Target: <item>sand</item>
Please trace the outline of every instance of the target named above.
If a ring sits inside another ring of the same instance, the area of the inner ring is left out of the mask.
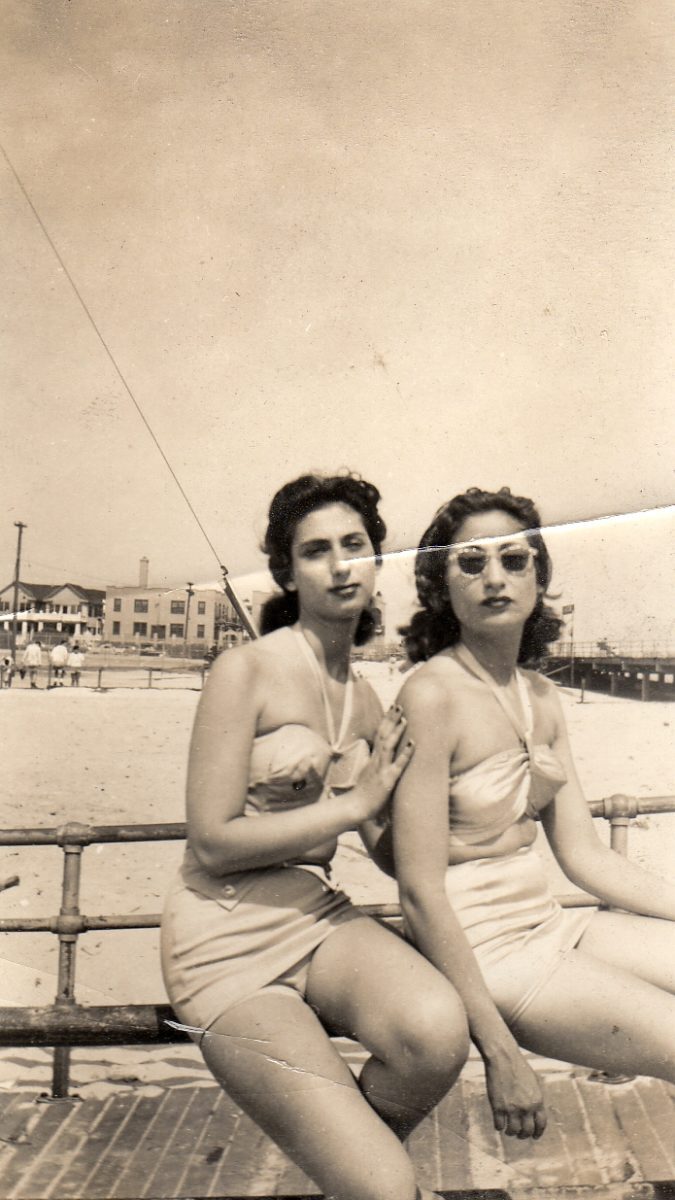
[[[0,692],[0,733],[3,749],[1,827],[58,826],[68,820],[94,824],[182,821],[188,743],[199,692],[188,688],[152,690],[141,687],[100,692],[87,688],[31,691],[24,687]],[[621,792],[641,796],[675,794],[673,742],[675,706],[664,702],[643,703],[593,694],[581,705],[578,692],[561,691],[582,784],[589,799]],[[86,913],[159,913],[167,883],[179,863],[183,846],[175,844],[88,847],[83,854],[81,908]],[[156,930],[90,933],[80,937],[77,962],[77,995],[85,1003],[161,1002],[165,997],[158,964]],[[160,1086],[203,1075],[201,1061],[192,1047],[160,1049],[74,1051],[77,1087]],[[0,848],[0,879],[19,874],[20,885],[0,894],[3,916],[42,916],[59,911],[62,852],[52,847]],[[53,934],[4,934],[0,1004],[44,1004],[53,1001],[57,950]],[[354,835],[343,839],[336,865],[339,879],[357,902],[395,901],[395,886],[368,860]],[[630,832],[630,855],[664,875],[671,871],[675,853],[675,816],[641,818]],[[0,1088],[48,1077],[49,1051],[0,1051]],[[386,663],[359,665],[388,705],[403,679]]]

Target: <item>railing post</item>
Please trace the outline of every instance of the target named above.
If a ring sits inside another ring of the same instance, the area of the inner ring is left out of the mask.
[[[83,846],[68,841],[69,834],[82,831],[85,827],[76,823],[64,825],[59,831],[59,841],[64,853],[61,908],[60,916],[80,916],[79,900],[82,854]],[[75,966],[78,934],[58,932],[59,947],[57,993],[55,1000],[57,1005],[74,1005]],[[56,1046],[54,1050],[51,1099],[69,1099],[70,1067],[70,1046]]]
[[[603,816],[610,821],[610,844],[612,849],[627,858],[628,850],[628,829],[632,820],[638,815],[639,808],[635,798],[620,794],[616,794],[603,801]]]

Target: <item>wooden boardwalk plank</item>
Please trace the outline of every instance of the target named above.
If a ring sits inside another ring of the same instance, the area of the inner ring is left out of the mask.
[[[436,1174],[430,1186],[437,1188],[459,1188],[471,1186],[471,1156],[469,1119],[467,1097],[472,1085],[469,1081],[460,1079],[427,1120],[432,1122],[436,1145]],[[412,1151],[413,1162],[419,1165],[414,1145]]]
[[[219,1088],[191,1085],[153,1095],[127,1091],[105,1099],[42,1106],[26,1096],[0,1097],[0,1139],[0,1170],[4,1167],[1,1200],[102,1200],[138,1200],[142,1197],[186,1198],[275,1195],[314,1195],[317,1189],[239,1109]],[[578,1200],[583,1194],[594,1200],[649,1200],[654,1192],[643,1180],[674,1178],[675,1090],[657,1081],[641,1080],[614,1087],[560,1074],[546,1080],[551,1126],[538,1144],[500,1138],[494,1131],[482,1080],[465,1076],[409,1141],[420,1180],[438,1191],[469,1192],[492,1192],[500,1188],[521,1200]]]
[[[675,1142],[675,1109],[671,1102],[669,1112],[667,1106],[670,1098],[664,1087],[654,1080],[641,1080],[639,1087],[635,1084],[617,1089],[613,1098],[614,1108],[629,1147],[638,1163],[642,1178],[655,1179],[667,1179],[673,1177],[673,1146]],[[647,1101],[648,1095],[653,1099],[657,1093],[661,1097],[656,1103]]]
[[[116,1194],[116,1185],[129,1157],[132,1133],[135,1128],[135,1115],[142,1097],[129,1096],[130,1109],[128,1122],[121,1122],[110,1138],[106,1149],[85,1181],[83,1194],[89,1200],[111,1200]],[[154,1153],[148,1161],[147,1174],[153,1171],[185,1107],[186,1099],[184,1089],[164,1094],[162,1102],[150,1116],[150,1120],[145,1124],[141,1123],[138,1135],[145,1144],[150,1143]],[[144,1184],[146,1176],[142,1175],[135,1182],[136,1191]],[[128,1145],[125,1136],[127,1130],[130,1136]]]
[[[28,1195],[23,1189],[23,1181],[43,1152],[73,1114],[74,1105],[66,1102],[59,1102],[39,1106],[33,1101],[30,1107],[31,1111],[26,1109],[26,1138],[21,1138],[14,1155],[4,1169],[2,1184],[5,1198]]]
[[[85,1144],[77,1154],[62,1177],[60,1185],[59,1197],[89,1197],[90,1193],[87,1186],[88,1180],[96,1171],[100,1162],[104,1159],[112,1141],[132,1112],[136,1105],[138,1098],[134,1093],[120,1093],[107,1099],[99,1113],[93,1122]],[[88,1105],[89,1101],[84,1100],[82,1105]]]
[[[246,1196],[251,1190],[251,1181],[255,1180],[255,1191],[264,1194],[274,1194],[274,1187],[284,1167],[280,1159],[281,1152],[248,1116],[242,1113],[236,1136],[230,1143],[217,1166],[209,1195],[227,1195],[237,1191]],[[272,1161],[276,1160],[277,1170],[270,1170],[270,1146]]]
[[[118,1161],[119,1171],[110,1197],[136,1196],[143,1187],[143,1183],[155,1168],[157,1161],[157,1146],[162,1144],[170,1133],[171,1113],[164,1110],[169,1092],[158,1096],[141,1097],[135,1110],[133,1121],[124,1127],[116,1144],[116,1157]]]
[[[182,1183],[189,1171],[189,1165],[200,1137],[213,1111],[217,1096],[216,1090],[211,1088],[192,1089],[190,1101],[178,1125],[170,1132],[167,1147],[156,1168],[147,1178],[145,1193],[150,1195],[178,1197],[184,1194],[181,1189]],[[115,1192],[116,1197],[121,1195],[120,1191]]]
[[[183,1182],[183,1190],[186,1195],[200,1197],[212,1194],[212,1186],[219,1164],[228,1151],[230,1145],[236,1136],[242,1117],[241,1111],[221,1089],[216,1088],[213,1102],[213,1107],[191,1156]]]
[[[617,1086],[592,1081],[587,1077],[580,1076],[576,1080],[576,1087],[583,1100],[589,1129],[594,1145],[598,1148],[597,1155],[600,1161],[601,1183],[606,1184],[639,1176],[638,1164],[631,1152],[616,1115],[612,1100]]]
[[[104,1107],[105,1101],[90,1101],[86,1108],[83,1104],[74,1105],[55,1136],[31,1165],[30,1169],[23,1175],[20,1185],[16,1190],[16,1196],[27,1195],[46,1199],[52,1195],[65,1168],[87,1143],[89,1130]]]

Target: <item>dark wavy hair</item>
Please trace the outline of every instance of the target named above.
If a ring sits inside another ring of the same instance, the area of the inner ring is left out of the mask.
[[[470,488],[441,507],[423,536],[416,556],[415,569],[416,586],[421,609],[416,612],[408,625],[400,628],[409,658],[413,662],[425,661],[443,649],[454,645],[460,640],[461,628],[451,604],[447,580],[448,554],[464,521],[474,514],[497,510],[507,513],[521,524],[531,546],[537,550],[535,568],[539,594],[534,608],[524,625],[518,660],[521,664],[537,665],[549,643],[557,639],[563,622],[543,600],[552,577],[552,564],[540,530],[541,521],[537,509],[530,499],[513,495],[507,487],[491,492],[476,488]]]
[[[299,618],[299,605],[297,593],[288,589],[292,571],[292,546],[297,526],[302,519],[315,510],[337,503],[349,506],[360,515],[374,550],[376,565],[380,566],[382,545],[386,534],[386,527],[378,510],[380,494],[376,487],[354,474],[349,473],[332,476],[305,475],[284,485],[274,496],[269,509],[268,524],[262,548],[268,559],[269,570],[282,593],[267,600],[261,612],[260,631],[262,636],[285,625],[293,625]],[[355,645],[362,645],[373,636],[377,621],[368,608],[360,616],[355,635]]]

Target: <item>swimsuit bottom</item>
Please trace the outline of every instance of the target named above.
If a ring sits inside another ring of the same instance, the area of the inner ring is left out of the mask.
[[[448,867],[445,878],[446,893],[472,947],[492,998],[506,1021],[514,1022],[522,1015],[567,952],[577,945],[594,914],[594,909],[563,909],[550,891],[542,860],[533,846],[526,846],[512,854],[494,858],[483,858]]]
[[[230,1008],[264,989],[278,990],[292,988],[303,997],[312,953],[340,924],[364,916],[343,893],[330,884],[320,867],[289,866],[246,872],[245,886],[240,888],[228,883],[227,877],[204,879],[204,892],[186,886],[180,873],[174,882],[166,900],[161,929],[161,960],[166,990],[179,1020],[196,1031],[205,1031]]]

